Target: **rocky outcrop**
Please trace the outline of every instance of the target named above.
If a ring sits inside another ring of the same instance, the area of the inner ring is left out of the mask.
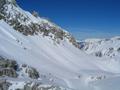
[[[38,12],[34,11],[32,13],[33,16],[38,17],[39,17],[39,16]]]
[[[9,59],[6,59],[2,57],[0,57],[0,68],[11,68],[15,70],[17,70],[18,66],[17,62],[13,60]]]
[[[0,0],[0,6],[4,5],[5,4],[11,4],[16,5],[16,0]]]
[[[0,11],[3,7],[3,6],[6,2],[6,0],[0,0]]]
[[[2,57],[0,57],[0,76],[6,76],[13,77],[17,77],[17,75],[16,71],[18,68],[18,63],[17,65],[16,61],[8,59],[6,59]]]
[[[7,58],[0,57],[0,76],[6,76],[13,77],[17,77],[17,75],[18,77],[17,72],[21,72],[23,70],[21,69],[20,68],[16,61],[9,59],[5,59]],[[39,77],[39,73],[36,69],[31,67],[24,64],[23,63],[22,68],[26,69],[25,70],[25,73],[28,74],[29,77],[33,79],[38,79]]]
[[[38,86],[41,84],[37,83],[34,83],[32,86],[32,83],[26,83],[28,84],[24,85],[24,90],[38,90]]]
[[[27,76],[29,78],[34,79],[38,79],[40,77],[39,73],[36,69],[25,64],[21,65],[20,64],[19,71],[21,74],[22,72],[22,76]]]
[[[116,50],[119,52],[120,52],[120,47]]]
[[[102,52],[98,51],[99,52],[95,52],[95,56],[100,57],[104,56],[102,54]]]
[[[10,90],[8,89],[13,90],[70,90],[72,89],[68,89],[60,86],[47,84],[43,84],[40,82],[33,82],[27,81],[29,82],[23,82],[25,83],[20,86],[17,84],[22,83],[20,81],[16,82],[18,81],[15,82],[11,81],[13,82],[5,80],[0,80],[0,90]],[[12,87],[15,86],[14,89],[11,89],[11,87]],[[18,85],[18,86],[17,87],[17,85]]]
[[[36,72],[38,71],[34,68],[30,67],[26,69],[26,73],[28,73],[29,77],[33,79],[38,79],[39,77],[39,72]]]
[[[5,80],[0,80],[0,90],[8,90],[10,85],[12,84],[10,83]]]
[[[25,64],[21,65],[23,66],[21,68],[20,65],[18,65],[16,61],[9,59],[5,59],[7,58],[0,57],[0,76],[6,76],[13,77],[17,77],[20,72],[25,72],[23,73],[27,75],[24,76],[27,76],[33,79],[38,79],[39,77],[39,73],[36,69]],[[17,73],[18,71],[18,75]]]
[[[0,76],[6,76],[13,77],[17,77],[17,74],[15,70],[11,68],[1,68],[0,71]]]
[[[44,85],[40,83],[28,83],[24,86],[24,90],[66,90],[58,86],[48,85]]]

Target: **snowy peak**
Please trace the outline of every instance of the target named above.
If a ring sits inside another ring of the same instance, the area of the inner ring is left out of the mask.
[[[4,3],[0,5],[2,7],[0,11],[0,19],[4,19],[4,21],[14,28],[17,32],[18,31],[26,36],[31,35],[38,35],[38,34],[49,37],[54,41],[58,43],[60,43],[62,41],[68,41],[73,44],[73,45],[77,47],[79,46],[76,41],[74,37],[71,34],[64,30],[60,27],[46,19],[39,17],[37,13],[35,12],[32,13],[32,14],[22,9],[17,5],[16,6],[16,1],[14,0],[4,0],[0,2]]]

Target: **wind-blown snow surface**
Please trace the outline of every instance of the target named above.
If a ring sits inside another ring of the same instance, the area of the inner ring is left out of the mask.
[[[93,57],[82,52],[78,49],[73,46],[69,41],[65,40],[61,42],[63,43],[58,44],[52,40],[48,37],[44,37],[41,35],[29,36],[25,36],[22,34],[18,32],[11,27],[2,20],[0,22],[0,55],[4,56],[8,58],[11,58],[15,60],[20,63],[24,63],[29,65],[35,68],[41,73],[51,73],[55,76],[59,78],[59,80],[54,81],[60,85],[63,85],[68,87],[71,88],[79,90],[82,88],[84,88],[82,90],[92,90],[98,90],[91,85],[92,84],[89,85],[90,82],[96,81],[97,78],[95,79],[90,77],[100,77],[106,76],[104,77],[109,78],[116,75],[116,73],[120,73],[120,64],[117,62],[108,62],[110,61],[104,58],[98,59],[100,58]]]

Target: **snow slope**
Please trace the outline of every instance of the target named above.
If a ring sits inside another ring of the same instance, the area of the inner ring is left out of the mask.
[[[97,83],[99,81],[104,82],[105,79],[110,79],[119,75],[120,71],[120,62],[113,60],[110,61],[109,59],[105,57],[101,58],[95,57],[87,54],[77,48],[76,41],[68,32],[62,29],[58,26],[54,24],[47,20],[40,17],[36,17],[31,14],[30,13],[23,10],[15,3],[14,2],[13,4],[14,0],[1,0],[0,2],[4,1],[8,1],[2,6],[4,9],[2,13],[1,8],[0,9],[0,16],[4,15],[4,17],[2,16],[2,20],[0,20],[0,56],[6,57],[6,58],[15,60],[20,64],[26,64],[32,67],[36,68],[39,73],[47,75],[52,74],[53,79],[54,79],[52,84],[58,85],[63,87],[67,89],[78,90],[82,89],[83,90],[98,90],[95,86],[99,87],[98,85],[94,85],[93,82]],[[21,87],[26,83],[22,80],[24,79],[26,81],[30,80],[27,77],[11,79],[10,77],[7,77],[7,80],[10,80],[13,84],[10,88],[17,87]],[[44,81],[43,82],[47,84],[48,82]],[[18,83],[17,85],[14,84]],[[60,89],[63,90],[65,89]]]
[[[97,90],[119,90],[120,88],[120,84],[119,86],[120,81],[120,77],[118,76],[119,77],[115,77],[107,79],[100,81],[99,81],[92,83],[94,84],[94,88]]]
[[[118,63],[110,63],[105,59],[101,59],[94,57],[88,55],[82,52],[77,48],[67,41],[64,41],[60,44],[58,44],[54,42],[48,37],[44,37],[40,35],[34,36],[25,36],[22,34],[16,31],[2,20],[1,22],[0,20],[0,32],[1,30],[0,37],[0,55],[4,56],[8,58],[11,58],[15,60],[20,63],[24,63],[29,65],[35,68],[40,72],[45,73],[51,73],[62,80],[71,88],[77,89],[79,88],[79,84],[78,83],[82,81],[78,79],[79,74],[80,75],[88,75],[86,78],[88,78],[89,77],[89,71],[93,71],[93,73],[96,73],[96,71],[105,73],[102,75],[107,75],[107,72],[115,73],[119,73],[120,71],[120,67]],[[82,84],[84,81],[83,79]]]

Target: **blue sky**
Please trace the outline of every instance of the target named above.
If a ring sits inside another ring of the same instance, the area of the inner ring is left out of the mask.
[[[96,38],[102,38],[111,37],[116,35],[120,35],[120,0],[17,0],[19,5],[24,9],[30,11],[30,12],[34,10],[38,12],[39,12],[40,16],[48,18],[63,28],[64,28],[72,33],[76,38],[80,39],[91,38],[95,37]]]

